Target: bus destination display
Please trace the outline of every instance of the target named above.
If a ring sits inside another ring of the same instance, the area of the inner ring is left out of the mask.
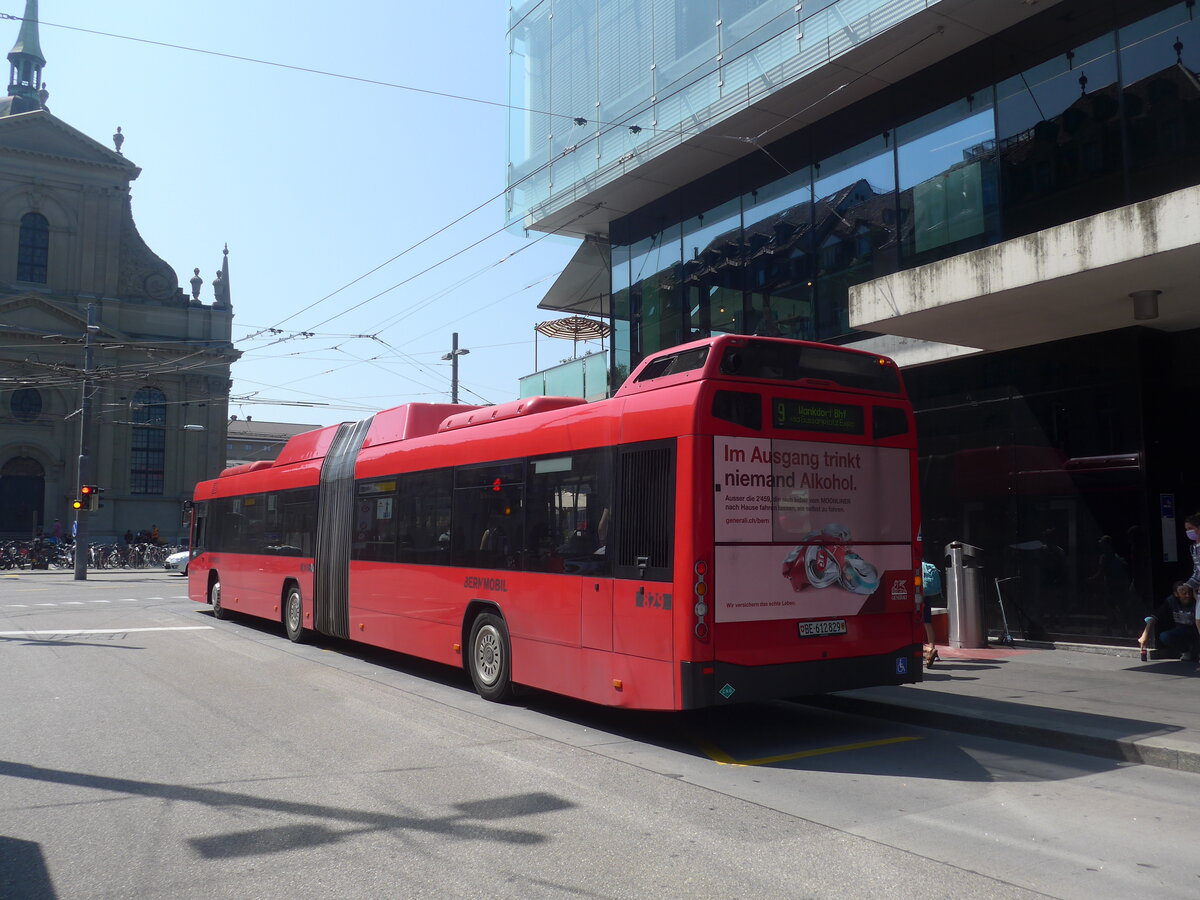
[[[775,398],[772,403],[774,428],[848,434],[862,434],[864,430],[864,410],[861,406],[829,403],[804,400]]]

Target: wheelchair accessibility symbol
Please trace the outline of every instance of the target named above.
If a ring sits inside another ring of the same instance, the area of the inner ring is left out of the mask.
[[[898,657],[896,660],[896,674],[903,675],[908,673],[908,657]]]

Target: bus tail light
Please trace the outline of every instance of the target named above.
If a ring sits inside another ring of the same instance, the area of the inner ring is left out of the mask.
[[[708,636],[708,627],[705,621],[709,608],[705,601],[708,591],[708,585],[706,579],[708,568],[706,560],[697,560],[694,566],[695,580],[693,588],[695,599],[693,611],[697,621],[694,627],[694,632],[697,638],[703,640]]]

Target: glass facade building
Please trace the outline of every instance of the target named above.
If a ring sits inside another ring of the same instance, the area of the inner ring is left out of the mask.
[[[508,31],[510,120],[509,131],[508,218],[515,223],[538,218],[585,190],[591,189],[715,126],[732,114],[881,33],[897,21],[935,4],[935,0],[580,0],[530,0],[512,9]]]
[[[854,330],[848,313],[851,287],[1200,184],[1200,18],[1190,2],[1065,3],[1045,13],[1039,39],[1007,42],[1004,34],[927,67],[736,160],[697,173],[694,180],[608,221],[612,278],[607,311],[613,334],[609,362],[612,390],[648,354],[696,338],[727,332],[849,343],[872,336]],[[1200,347],[1200,330],[1130,327],[913,367],[905,372],[918,411],[927,556],[939,562],[944,543],[963,539],[984,549],[990,612],[999,588],[1027,636],[1122,641],[1141,632],[1141,617],[1188,567],[1186,548],[1173,523],[1200,506],[1200,478],[1184,465],[1173,421],[1189,410],[1182,383]],[[822,67],[936,2],[785,3],[544,0],[514,10],[510,46],[526,105],[555,115],[516,114],[510,148],[510,220],[535,224],[586,193],[603,197],[604,182],[701,132],[719,135],[722,119]]]

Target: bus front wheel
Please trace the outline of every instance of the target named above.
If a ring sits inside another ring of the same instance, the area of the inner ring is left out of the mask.
[[[307,638],[307,631],[303,626],[303,605],[301,592],[298,586],[293,585],[288,588],[284,605],[284,623],[288,639],[295,643],[303,643]]]
[[[214,617],[218,619],[224,619],[228,618],[228,613],[221,603],[221,585],[219,580],[215,579],[210,583],[209,592],[209,599],[212,609]]]
[[[510,699],[513,693],[511,678],[511,648],[507,627],[502,617],[489,613],[478,615],[473,624],[470,637],[468,665],[470,674],[476,690],[486,700],[500,702]]]

